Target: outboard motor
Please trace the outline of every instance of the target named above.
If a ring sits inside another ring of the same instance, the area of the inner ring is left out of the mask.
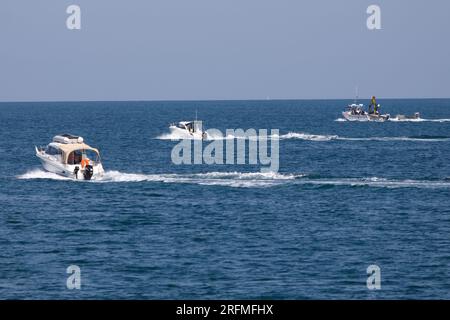
[[[80,169],[77,165],[74,170],[74,173],[76,177],[77,180],[78,178],[78,173]]]
[[[93,167],[92,165],[86,165],[86,166],[83,173],[85,181],[86,180],[91,180],[92,177],[94,172]]]

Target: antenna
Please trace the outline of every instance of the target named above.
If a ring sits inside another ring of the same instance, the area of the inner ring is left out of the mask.
[[[357,85],[356,88],[356,94],[354,102],[356,105],[359,97],[359,89]]]

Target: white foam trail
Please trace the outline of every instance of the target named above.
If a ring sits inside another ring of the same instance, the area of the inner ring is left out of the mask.
[[[350,186],[360,186],[384,188],[450,188],[450,181],[446,180],[413,180],[409,179],[401,180],[396,180],[377,177],[357,178],[308,179],[306,175],[300,174],[286,174],[271,172],[264,173],[258,172],[213,172],[190,174],[153,174],[125,173],[118,171],[107,171],[103,177],[97,177],[89,182],[100,183],[122,183],[145,182],[180,183],[214,186],[222,186],[244,188],[263,188],[288,184],[317,185]],[[75,180],[39,169],[34,169],[24,174],[18,176],[17,179],[42,179],[74,181]]]
[[[91,181],[98,182],[134,182],[153,181],[157,182],[160,181],[164,181],[165,179],[163,175],[155,174],[149,174],[127,173],[123,173],[119,171],[113,171],[106,171],[102,177],[96,177]],[[166,174],[166,178],[170,178],[170,176]]]
[[[423,119],[424,121],[433,122],[450,122],[450,119]]]
[[[304,175],[285,174],[270,172],[265,173],[257,172],[251,172],[247,173],[239,172],[212,172],[192,174],[153,174],[125,173],[118,171],[106,171],[102,177],[94,177],[90,182],[103,183],[142,182],[184,183],[204,185],[214,185],[234,187],[268,187],[283,184],[302,176]],[[34,169],[16,178],[21,179],[38,179],[61,180],[75,180],[39,169]]]
[[[404,136],[398,137],[341,137],[337,135],[328,135],[312,134],[300,132],[288,132],[290,133],[279,135],[272,135],[268,136],[269,139],[274,138],[279,138],[280,140],[291,139],[296,139],[308,141],[324,142],[333,140],[352,141],[406,141],[429,142],[441,142],[450,141],[450,137],[435,137],[437,138],[429,137],[408,137]],[[228,135],[225,137],[221,135],[215,135],[208,134],[207,141],[218,140],[249,139],[247,140],[258,140],[257,136],[252,136],[248,137],[242,136]],[[178,140],[186,138],[189,139],[196,139],[187,134],[184,138],[177,134],[166,134],[158,137],[156,139],[171,140]]]
[[[290,180],[305,176],[304,175],[292,174],[284,174],[273,172],[249,172],[245,173],[239,172],[209,172],[205,173],[192,174],[193,176],[205,178],[224,178],[231,179],[229,178],[244,180],[253,180],[257,179],[262,180]]]
[[[226,136],[223,135],[213,134],[207,132],[207,137],[205,141],[224,140],[245,139],[252,140],[256,140],[259,138],[256,136],[248,136],[250,137],[233,135],[230,134]],[[165,140],[175,140],[173,141],[185,139],[196,140],[203,140],[202,138],[198,137],[194,137],[188,134],[180,133],[167,133],[156,137],[156,139]]]
[[[330,141],[334,140],[353,141],[408,141],[431,142],[441,142],[450,141],[450,137],[419,137],[375,137],[341,137],[337,135],[319,135],[304,133],[289,132],[288,134],[280,135],[279,138],[282,139],[297,139],[311,141]]]
[[[156,138],[156,139],[165,140],[180,140],[185,139],[196,140],[203,140],[199,137],[195,137],[187,133],[186,134],[180,133],[176,132],[178,133],[169,133],[163,134],[157,137]]]
[[[30,171],[29,171],[24,174],[18,176],[17,178],[20,179],[26,179],[24,180],[31,179],[41,179],[62,180],[72,180],[72,179],[53,173],[45,171],[41,169],[34,169]]]
[[[450,138],[431,138],[409,137],[375,137],[361,138],[339,137],[338,140],[353,141],[384,141],[388,142],[389,141],[408,141],[427,142],[443,142],[450,141]]]
[[[280,135],[279,139],[298,139],[310,141],[327,141],[334,140],[340,138],[336,135],[319,135],[304,133],[289,132],[288,134]]]
[[[387,120],[394,122],[423,122],[428,121],[428,120],[420,118],[414,119],[399,119],[395,117],[394,118],[390,118]]]
[[[255,172],[251,173],[233,172],[214,172],[191,174],[142,174],[124,173],[117,171],[107,171],[103,177],[95,179],[94,181],[99,182],[139,182],[148,181],[170,183],[187,183],[203,185],[214,185],[234,187],[268,187],[285,183],[289,180],[292,180],[303,175],[283,174],[271,172],[265,173]]]
[[[450,182],[442,181],[430,181],[412,180],[408,179],[404,180],[391,180],[383,178],[373,177],[368,178],[364,178],[356,179],[358,178],[330,179],[311,179],[297,180],[296,183],[301,184],[325,185],[342,186],[362,186],[384,188],[425,188],[429,189],[444,188],[450,188]]]
[[[418,122],[416,123],[423,122],[441,122],[439,123],[446,122],[450,122],[450,119],[446,118],[440,119],[426,119],[422,118],[412,119],[399,119],[396,117],[392,117],[388,119],[388,121],[395,122]],[[344,118],[338,118],[333,121],[338,122],[351,122],[349,121],[348,121]]]
[[[399,119],[395,117],[393,118],[389,118],[389,121],[398,122],[442,122],[450,122],[450,119],[426,119],[422,118],[414,119]]]

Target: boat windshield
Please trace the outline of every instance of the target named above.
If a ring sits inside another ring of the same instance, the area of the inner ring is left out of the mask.
[[[189,123],[179,123],[178,126],[179,128],[184,129],[190,132],[194,132],[195,131],[194,124],[191,122],[187,122]]]
[[[45,153],[50,156],[54,158],[55,160],[60,161],[61,161],[62,157],[62,152],[60,149],[53,147],[55,146],[48,145],[45,150]]]
[[[72,165],[80,165],[82,161],[83,160],[87,159],[89,160],[89,164],[94,165],[100,163],[100,158],[98,154],[95,151],[91,150],[85,150],[79,149],[81,150],[77,150],[73,151],[68,155],[67,164]]]

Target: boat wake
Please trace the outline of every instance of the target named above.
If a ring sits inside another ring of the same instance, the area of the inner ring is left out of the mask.
[[[61,180],[72,180],[71,178],[63,176],[40,169],[34,169],[16,177],[19,179],[22,179],[26,180],[31,179],[40,179]]]
[[[422,118],[412,119],[399,119],[395,117],[394,118],[390,118],[389,121],[396,122],[440,122],[438,123],[446,122],[450,122],[450,119],[426,119]]]
[[[163,140],[172,140],[176,141],[185,139],[196,140],[202,140],[211,141],[216,140],[237,139],[241,137],[228,136],[227,137],[209,134],[208,135],[206,139],[202,139],[201,137],[195,136],[190,135],[185,133],[181,133],[175,132],[177,133],[167,133],[156,137],[156,139]]]
[[[100,183],[142,182],[184,183],[203,185],[213,185],[235,187],[268,187],[283,184],[301,177],[304,175],[292,174],[284,174],[272,172],[263,173],[257,172],[213,172],[189,174],[152,174],[130,173],[125,173],[118,171],[106,171],[102,177],[94,177],[91,181],[75,180],[44,171],[40,169],[35,169],[17,177],[19,179],[37,179],[60,180],[67,180]]]
[[[337,135],[318,135],[303,133],[290,132],[287,134],[281,135],[279,139],[297,139],[309,141],[330,141],[334,140],[349,141],[408,141],[431,142],[441,142],[450,141],[450,137],[446,136],[428,136],[426,135],[405,137],[341,137]]]
[[[450,189],[450,182],[446,180],[415,180],[407,179],[401,180],[372,177],[368,177],[366,178],[343,178],[321,179],[303,179],[296,181],[297,184],[327,186],[336,186],[359,187],[366,187],[387,188],[391,189],[404,188],[437,189]]]
[[[407,141],[428,142],[443,142],[450,141],[450,137],[442,136],[428,136],[425,135],[421,136],[414,136],[406,137],[408,136],[400,137],[377,137],[359,138],[343,137],[339,137],[338,140],[357,141]]]
[[[241,139],[256,140],[259,138],[256,136],[252,136],[238,135],[230,134],[225,136],[212,132],[205,131],[207,132],[207,138],[203,139],[199,137],[195,137],[188,134],[175,132],[177,133],[171,133],[163,134],[159,136],[156,137],[156,139],[163,140],[173,140],[175,141],[184,139],[199,140],[209,141],[220,140],[228,140]]]
[[[163,140],[181,140],[185,139],[198,140],[203,140],[199,137],[190,135],[190,134],[180,132],[176,132],[174,133],[166,133],[156,137],[156,139]]]
[[[180,183],[210,186],[222,186],[240,188],[264,188],[285,185],[297,186],[302,185],[307,185],[323,187],[329,186],[360,187],[395,188],[403,188],[450,189],[450,179],[438,180],[389,179],[376,177],[354,178],[314,178],[304,174],[295,174],[268,172],[269,173],[251,172],[214,172],[187,174],[156,174],[126,173],[118,171],[107,171],[103,177],[98,177],[90,181],[77,180],[81,182],[102,183],[136,183],[141,182]],[[34,169],[16,178],[21,179],[33,179],[64,180],[77,181],[38,169]]]
[[[446,122],[450,122],[450,119],[446,118],[440,119],[427,119],[423,118],[411,119],[399,119],[396,117],[391,117],[393,118],[389,118],[388,121],[395,122],[436,122],[441,123]],[[337,122],[350,122],[343,118],[338,118],[333,121]]]
[[[278,136],[281,140],[286,139],[297,139],[311,141],[329,141],[339,139],[339,136],[335,135],[319,135],[304,133],[289,132],[289,133],[282,135]]]
[[[272,135],[268,137],[269,139],[277,137],[281,140],[295,139],[309,141],[324,142],[336,140],[345,141],[382,141],[386,142],[393,141],[405,141],[428,142],[443,142],[450,141],[450,136],[430,136],[424,135],[416,136],[384,137],[343,137],[336,135],[327,135],[313,134],[298,132],[288,132],[290,133],[279,135]],[[252,140],[258,140],[257,136],[252,137],[229,135],[225,137],[223,136],[214,136],[209,134],[207,139],[204,141],[223,140],[245,139]],[[178,140],[187,138],[172,134],[168,134],[157,137],[157,139],[170,140]],[[187,139],[194,139],[191,135]]]

